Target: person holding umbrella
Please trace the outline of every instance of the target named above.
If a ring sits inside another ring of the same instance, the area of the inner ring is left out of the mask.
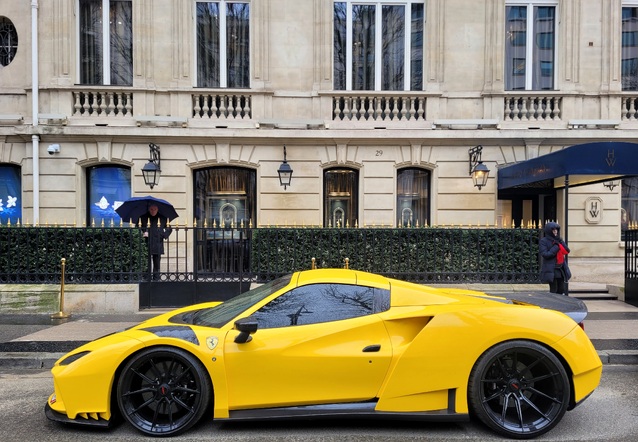
[[[149,196],[143,197],[133,197],[126,201],[115,210],[123,220],[129,219],[131,223],[139,225],[148,244],[150,263],[154,281],[159,279],[161,257],[164,253],[164,240],[168,238],[172,231],[169,222],[178,217],[178,215],[173,206],[167,201]]]
[[[159,213],[159,207],[155,204],[151,203],[148,208],[148,212],[140,218],[140,223],[144,238],[147,238],[152,265],[153,280],[159,279],[161,257],[164,253],[164,240],[170,236],[172,229],[167,222],[167,218]]]

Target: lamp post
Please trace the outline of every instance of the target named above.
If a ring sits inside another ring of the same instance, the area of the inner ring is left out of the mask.
[[[284,159],[282,163],[277,171],[279,176],[280,184],[286,190],[287,186],[290,186],[293,170],[287,162],[286,157],[286,147],[284,144],[283,148],[284,152]]]
[[[146,163],[142,169],[142,174],[146,185],[150,186],[151,189],[158,184],[161,172],[160,162],[161,158],[160,153],[160,147],[152,143],[149,143],[150,158],[148,163]]]
[[[469,149],[469,175],[471,175],[473,180],[474,186],[481,190],[487,183],[490,171],[487,166],[482,163],[481,158],[482,148],[484,148],[480,145]]]

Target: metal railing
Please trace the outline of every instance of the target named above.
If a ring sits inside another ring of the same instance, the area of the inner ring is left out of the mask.
[[[638,228],[634,227],[624,231],[625,251],[625,302],[638,306]]]

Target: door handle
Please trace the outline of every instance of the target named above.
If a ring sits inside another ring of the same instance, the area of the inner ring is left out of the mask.
[[[379,352],[381,348],[381,345],[377,344],[373,345],[366,346],[363,350],[363,352]]]

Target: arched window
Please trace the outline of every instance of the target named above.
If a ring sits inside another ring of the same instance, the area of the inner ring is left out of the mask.
[[[131,173],[130,168],[120,166],[108,165],[91,167],[87,168],[87,225],[93,225],[100,226],[103,221],[105,226],[115,225],[119,225],[121,218],[114,210],[125,201],[131,197]],[[129,222],[129,220],[121,220],[124,222]]]
[[[5,225],[9,223],[15,224],[19,222],[25,222],[22,218],[22,204],[21,181],[21,170],[19,166],[7,165],[0,165],[0,224]]]
[[[404,227],[430,225],[430,172],[426,170],[414,168],[406,168],[398,171],[397,178],[397,212],[398,216],[397,225]]]
[[[324,227],[353,227],[358,224],[358,184],[359,176],[358,171],[350,169],[341,168],[337,169],[329,169],[324,172]]]
[[[256,213],[256,174],[255,170],[233,167],[215,167],[194,171],[194,203],[195,217],[199,226],[206,225],[210,227],[239,227],[257,226]]]

